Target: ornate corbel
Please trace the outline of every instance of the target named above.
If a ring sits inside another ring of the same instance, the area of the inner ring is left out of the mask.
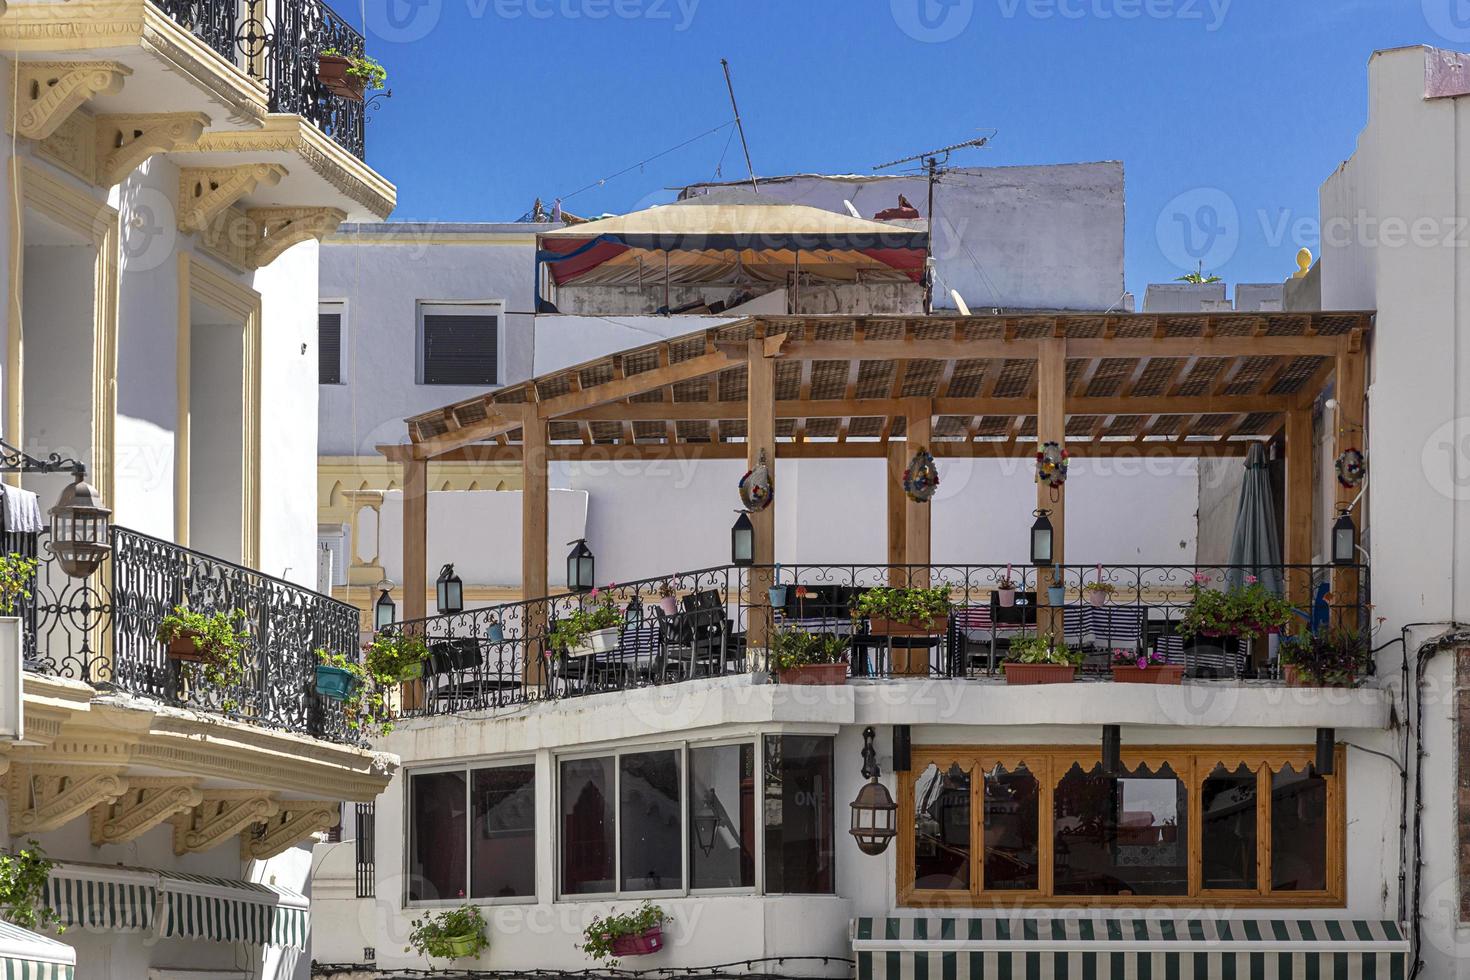
[[[151,156],[197,141],[210,121],[206,114],[195,112],[127,115],[103,115],[96,118],[96,138],[97,182],[100,186],[109,187],[120,182]]]
[[[279,804],[270,796],[253,790],[231,791],[210,790],[204,793],[200,804],[172,818],[175,855],[205,851],[221,844],[251,824],[267,820],[278,812]]]
[[[68,117],[88,100],[97,95],[115,95],[121,91],[125,79],[133,70],[122,63],[106,61],[76,62],[21,62],[18,67],[18,81],[14,113],[11,120],[12,131],[26,138],[39,141],[51,136]]]
[[[128,784],[120,769],[38,764],[16,765],[10,771],[8,781],[9,828],[11,834],[40,833],[55,830],[100,804],[109,803],[124,794]]]
[[[204,168],[181,168],[177,224],[179,230],[185,232],[204,232],[229,208],[261,185],[274,186],[288,172],[282,165],[257,163],[230,167]]]
[[[117,844],[133,840],[178,814],[202,803],[203,795],[195,780],[158,777],[132,777],[124,794],[115,801],[99,804],[91,810],[91,837],[93,845]]]
[[[246,210],[246,216],[254,226],[256,236],[248,256],[250,268],[259,268],[268,265],[289,247],[309,239],[320,240],[333,232],[346,217],[346,213],[340,209],[328,207],[266,207]]]
[[[254,832],[241,834],[241,859],[265,860],[280,854],[317,833],[339,825],[341,805],[338,801],[310,801],[282,800],[279,812]]]

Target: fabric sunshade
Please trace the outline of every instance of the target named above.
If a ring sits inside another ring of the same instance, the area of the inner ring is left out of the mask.
[[[120,932],[146,932],[152,930],[158,895],[157,874],[147,870],[86,864],[58,863],[53,869],[44,893],[45,900],[63,926]]]
[[[1197,919],[1111,918],[1090,913],[1069,918],[1012,918],[910,917],[860,918],[853,921],[852,943],[856,961],[856,980],[913,980],[917,978],[991,978],[1052,975],[1122,980],[1144,977],[1214,978],[1270,976],[1280,980],[1400,980],[1406,976],[1410,945],[1400,925],[1390,921],[1311,919]]]
[[[1231,567],[1227,574],[1228,585],[1239,589],[1248,575],[1256,577],[1265,589],[1275,595],[1282,595],[1281,552],[1277,528],[1267,453],[1264,444],[1257,442],[1251,445],[1244,464],[1245,472],[1237,514],[1232,536],[1228,563]]]
[[[73,980],[75,973],[75,952],[71,946],[5,922],[0,922],[0,980]]]

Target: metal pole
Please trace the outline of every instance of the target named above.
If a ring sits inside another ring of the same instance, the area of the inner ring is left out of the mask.
[[[752,188],[755,193],[759,193],[757,182],[753,172],[753,168],[747,142],[733,89],[733,85],[728,61],[722,58],[721,63],[724,73],[734,116],[734,120],[740,137]]]
[[[928,233],[926,237],[925,290],[924,295],[925,315],[931,314],[933,307],[933,242],[935,229],[934,214],[934,206],[937,165],[937,158],[932,156],[925,159],[928,178],[928,191],[927,213]]]

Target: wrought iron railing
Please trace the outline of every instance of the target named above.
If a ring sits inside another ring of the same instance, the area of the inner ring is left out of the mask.
[[[1185,667],[1192,677],[1279,677],[1279,670],[1258,638],[1183,636],[1178,628],[1194,602],[1196,591],[1242,585],[1257,577],[1292,600],[1304,627],[1325,622],[1355,632],[1365,665],[1371,633],[1368,568],[1362,566],[1294,565],[1266,569],[1216,565],[1075,565],[1061,570],[1061,597],[1037,591],[1037,570],[1028,565],[855,565],[797,564],[759,568],[723,566],[620,584],[599,592],[532,599],[396,624],[392,631],[424,637],[431,652],[423,683],[404,703],[408,714],[451,713],[765,669],[765,639],[774,627],[794,626],[848,637],[850,673],[862,677],[916,676],[980,679],[997,677],[1010,641],[1044,626],[1084,653],[1083,677],[1109,675],[1116,651],[1151,651]],[[875,632],[872,623],[854,614],[854,602],[863,591],[878,586],[949,586],[955,610],[928,635],[897,637]],[[577,654],[554,648],[556,623],[610,595],[624,615],[610,649]],[[1099,597],[1089,587],[1102,581],[1111,590]],[[1344,594],[1322,595],[1337,579]],[[1015,584],[1014,597],[1000,588],[1008,578]],[[785,591],[772,596],[772,583]]]
[[[112,555],[98,573],[85,581],[68,577],[33,535],[6,535],[1,545],[14,552],[43,555],[31,595],[17,612],[27,621],[26,666],[28,670],[82,680],[103,690],[120,691],[172,705],[216,713],[248,723],[343,742],[357,741],[337,702],[319,697],[313,690],[317,648],[349,654],[358,650],[360,614],[353,606],[271,576],[125,528],[111,528]],[[203,614],[239,611],[249,640],[244,647],[240,682],[223,686],[189,682],[188,673],[168,657],[156,634],[163,617],[180,605]]]
[[[270,112],[299,114],[318,126],[323,132],[360,159],[365,157],[364,103],[330,93],[317,77],[317,57],[325,49],[354,54],[365,52],[363,36],[322,0],[153,0],[162,11],[228,61],[268,87]]]

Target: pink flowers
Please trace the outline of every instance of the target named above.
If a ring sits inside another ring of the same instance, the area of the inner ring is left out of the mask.
[[[1209,574],[1198,572],[1194,574],[1193,579],[1195,583],[1201,585],[1206,584],[1210,581]]]
[[[1259,578],[1254,575],[1246,575],[1245,580],[1246,584],[1251,585],[1257,584],[1259,582]]]

